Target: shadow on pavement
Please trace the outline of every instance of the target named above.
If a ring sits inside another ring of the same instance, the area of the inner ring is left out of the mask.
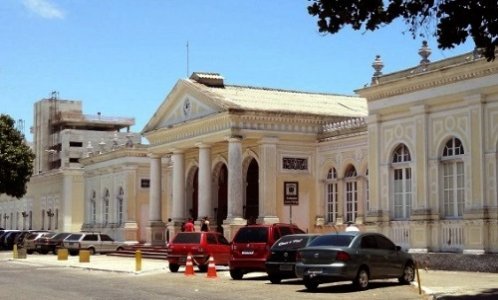
[[[320,284],[316,290],[311,291],[307,289],[300,290],[297,292],[312,293],[354,293],[358,292],[351,282],[338,282],[334,283],[326,283]],[[381,288],[391,287],[395,286],[399,286],[399,283],[395,282],[388,282],[382,281],[384,282],[370,282],[368,290],[373,290]]]
[[[434,299],[443,300],[465,300],[494,300],[498,299],[498,288],[494,288],[492,289],[488,289],[484,290],[477,294],[469,295],[450,295],[438,294],[434,294]]]

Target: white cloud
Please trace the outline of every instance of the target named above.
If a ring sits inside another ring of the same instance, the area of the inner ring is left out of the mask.
[[[51,19],[62,19],[65,17],[65,13],[49,0],[23,0],[22,2],[25,7],[30,11],[44,18]]]

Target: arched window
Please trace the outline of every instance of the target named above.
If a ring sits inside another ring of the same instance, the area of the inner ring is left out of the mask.
[[[123,223],[124,219],[124,209],[123,205],[124,197],[124,191],[122,187],[120,187],[119,190],[117,198],[117,221],[120,226]]]
[[[108,224],[109,220],[109,199],[110,195],[109,194],[109,190],[106,189],[105,192],[103,200],[103,204],[104,220],[104,224]]]
[[[335,168],[330,168],[327,175],[326,182],[325,187],[326,185],[326,222],[331,223],[335,223],[337,218],[338,212],[338,201],[337,196],[338,198],[337,187],[338,187],[337,180],[337,173]]]
[[[452,137],[446,144],[444,148],[441,161],[442,167],[443,197],[443,213],[444,217],[453,218],[459,218],[463,216],[465,192],[464,183],[464,164],[462,158],[465,151],[461,142],[458,138]]]
[[[401,143],[394,151],[392,158],[393,193],[393,205],[394,219],[406,220],[410,217],[412,198],[412,177],[410,164],[411,160],[411,156],[407,146]]]
[[[355,222],[358,211],[357,183],[357,174],[356,169],[351,164],[347,169],[345,173],[345,183],[346,187],[345,200],[345,209],[346,207],[345,216],[345,222]]]

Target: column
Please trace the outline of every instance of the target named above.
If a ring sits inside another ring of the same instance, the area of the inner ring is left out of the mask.
[[[150,183],[149,206],[149,222],[156,221],[161,221],[161,156],[154,154],[150,154]]]
[[[260,142],[260,148],[259,183],[259,218],[258,222],[265,223],[274,223],[279,222],[279,218],[277,216],[277,184],[276,180],[277,176],[278,161],[277,156],[277,146],[278,138],[274,137],[265,137]]]
[[[229,220],[242,220],[243,194],[242,159],[241,137],[237,136],[228,138],[228,197],[227,211],[228,209],[227,218]]]
[[[198,214],[200,220],[207,215],[212,220],[212,202],[211,198],[212,192],[212,184],[211,161],[211,150],[210,146],[206,144],[201,143],[196,145],[199,149],[199,172],[198,185],[199,183],[198,192],[198,199],[199,212]]]
[[[185,176],[184,157],[184,153],[181,151],[174,151],[172,155],[173,171],[173,184],[172,189],[173,193],[172,198],[172,220],[180,222],[184,220],[185,216]]]
[[[164,245],[164,224],[161,218],[161,202],[162,196],[161,189],[161,173],[162,169],[161,156],[156,154],[150,154],[150,172],[149,207],[149,220],[147,228],[146,239],[146,243],[152,245]]]

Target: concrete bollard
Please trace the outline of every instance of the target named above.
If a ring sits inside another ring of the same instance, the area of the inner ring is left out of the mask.
[[[142,268],[142,254],[140,249],[137,249],[135,255],[136,266],[135,270],[136,272],[140,272]]]
[[[26,248],[22,247],[19,247],[17,250],[18,254],[17,252],[17,258],[20,259],[26,259],[27,257],[27,252]]]
[[[16,259],[18,258],[18,255],[17,244],[14,244],[13,247],[13,258]]]
[[[89,263],[90,261],[90,251],[88,250],[79,250],[79,262],[82,263]]]
[[[63,248],[59,248],[57,251],[57,256],[58,260],[68,260],[68,249]]]

